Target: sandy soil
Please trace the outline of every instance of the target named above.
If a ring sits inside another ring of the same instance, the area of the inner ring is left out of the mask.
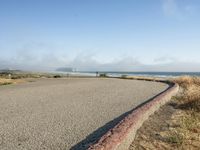
[[[167,138],[165,138],[161,135],[166,131],[170,131],[168,130],[173,126],[171,123],[171,119],[172,115],[176,112],[176,109],[174,107],[172,102],[170,102],[160,108],[159,110],[149,117],[147,121],[145,121],[141,128],[138,130],[134,141],[132,143],[129,148],[129,150],[147,150],[151,149],[168,150],[178,149],[174,147],[173,148],[169,146],[169,143],[167,142]]]
[[[141,128],[138,130],[135,138],[131,145],[130,144],[129,150],[184,150],[200,150],[200,135],[199,122],[197,118],[194,119],[194,116],[189,115],[191,112],[185,108],[181,106],[181,102],[179,98],[177,97],[181,96],[182,92],[180,90],[177,96],[172,98],[172,100],[160,108],[159,110],[149,117],[147,121],[145,121]],[[199,114],[199,112],[194,112],[193,110],[192,115],[197,114]],[[190,118],[185,118],[188,117]]]
[[[112,79],[97,79],[93,78],[78,79],[37,79],[36,82],[30,82],[17,85],[8,85],[0,87],[0,150],[9,150],[13,149],[17,150],[26,149],[36,150],[45,149],[51,150],[66,149],[85,149],[89,144],[97,139],[109,129],[118,123],[130,110],[166,89],[168,85],[161,83],[143,81]]]

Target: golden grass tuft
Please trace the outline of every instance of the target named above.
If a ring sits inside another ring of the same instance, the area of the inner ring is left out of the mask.
[[[175,99],[179,100],[178,101],[178,108],[182,110],[182,115],[181,117],[177,117],[178,123],[179,121],[180,126],[170,133],[170,139],[173,143],[173,141],[178,141],[177,146],[179,146],[183,148],[184,149],[190,149],[196,147],[200,148],[199,146],[200,144],[200,95],[200,77],[183,76],[173,80],[181,86],[183,90],[183,93]],[[175,135],[174,137],[174,133],[179,133]],[[177,135],[181,135],[182,136],[177,136]]]
[[[12,84],[12,83],[11,79],[6,79],[0,78],[0,85],[3,85]]]
[[[4,85],[15,84],[25,82],[23,80],[17,79],[16,80],[12,79],[0,78],[0,85]]]
[[[191,86],[200,86],[200,77],[192,76],[182,76],[180,77],[179,77],[175,79],[174,78],[174,82],[178,83],[181,87],[186,88],[190,87]]]
[[[188,109],[192,109],[196,111],[199,111],[200,113],[200,77],[183,76],[183,77],[178,78],[174,80],[177,83],[183,88],[183,93],[181,97],[179,97],[180,102],[180,104],[181,102],[180,107],[187,109],[188,107]]]

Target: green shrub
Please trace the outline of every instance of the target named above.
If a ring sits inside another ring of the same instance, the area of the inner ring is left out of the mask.
[[[170,136],[168,136],[167,141],[172,144],[182,145],[183,143],[184,138],[183,135],[179,134],[181,133],[173,132],[173,134],[172,132]]]

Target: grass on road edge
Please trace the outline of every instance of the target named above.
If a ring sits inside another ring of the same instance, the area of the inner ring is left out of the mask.
[[[177,104],[176,108],[181,110],[180,116],[176,118],[176,122],[179,126],[170,132],[169,136],[169,140],[172,144],[176,144],[177,147],[183,149],[193,149],[200,148],[200,77],[183,76],[174,80],[182,89],[182,93],[174,98],[176,99],[178,106]]]

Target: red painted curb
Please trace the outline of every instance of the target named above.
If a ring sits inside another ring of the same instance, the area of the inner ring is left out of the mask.
[[[179,88],[178,84],[174,83],[170,83],[174,85],[159,95],[135,110],[121,121],[113,128],[108,131],[104,136],[102,136],[98,142],[92,145],[87,149],[89,150],[123,150],[128,149],[131,143],[134,139],[137,131],[142,125],[144,121],[148,119],[148,117],[152,114],[168,101],[178,92]]]

